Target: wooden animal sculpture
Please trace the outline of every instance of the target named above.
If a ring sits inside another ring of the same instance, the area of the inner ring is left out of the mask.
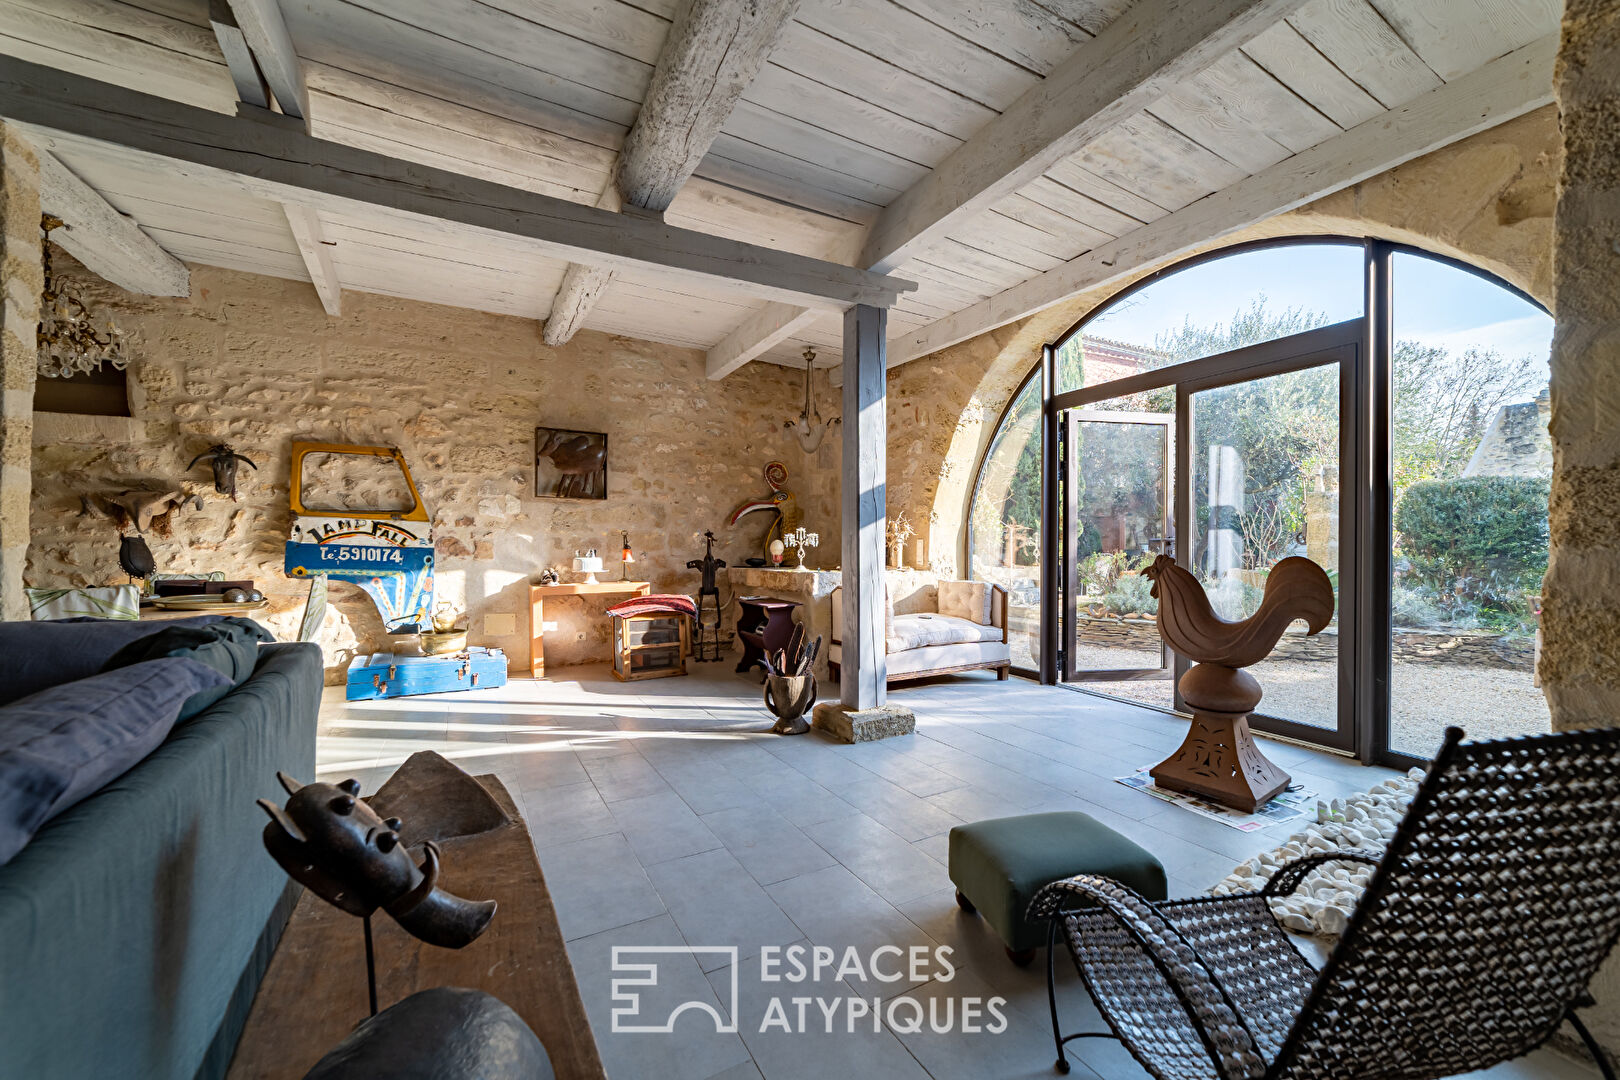
[[[1330,580],[1318,564],[1300,556],[1284,559],[1269,571],[1259,609],[1246,619],[1232,623],[1217,615],[1197,578],[1162,554],[1144,572],[1154,583],[1151,594],[1158,599],[1157,625],[1164,642],[1179,655],[1195,662],[1178,683],[1183,698],[1195,715],[1181,748],[1149,771],[1159,787],[1199,794],[1250,814],[1287,787],[1291,778],[1262,754],[1251,733],[1247,718],[1263,696],[1258,680],[1242,669],[1266,658],[1291,622],[1303,618],[1311,635],[1321,632],[1333,618],[1334,598]]]
[[[795,529],[803,522],[803,512],[797,505],[795,497],[785,487],[788,475],[785,465],[777,460],[765,465],[764,476],[771,492],[766,498],[744,502],[734,512],[728,522],[728,526],[735,526],[744,515],[759,511],[769,511],[774,513],[774,518],[762,541],[762,550],[768,563],[770,543]]]
[[[237,479],[238,463],[244,463],[256,471],[257,465],[246,457],[235,452],[233,448],[226,444],[217,444],[204,453],[197,456],[187,467],[187,472],[194,468],[201,461],[208,460],[213,471],[215,490],[221,494],[228,495],[234,503],[237,499]]]
[[[599,475],[605,476],[606,437],[579,433],[553,432],[538,453],[548,457],[560,475],[552,495],[560,498],[605,497],[605,492],[596,490],[595,482]]]
[[[181,489],[137,489],[107,494],[90,494],[81,497],[81,514],[108,519],[121,531],[132,527],[139,535],[154,531],[160,536],[168,536],[173,513],[189,504],[200,511],[203,505],[201,497]]]
[[[427,944],[460,949],[479,937],[495,915],[496,902],[466,900],[437,887],[441,859],[437,843],[424,841],[422,863],[418,867],[400,841],[401,821],[397,818],[382,819],[369,805],[359,799],[360,785],[353,778],[336,785],[320,782],[302,785],[283,772],[276,775],[290,796],[284,808],[262,798],[257,801],[271,819],[262,833],[265,847],[287,874],[342,911],[367,919],[380,907],[404,929]]]

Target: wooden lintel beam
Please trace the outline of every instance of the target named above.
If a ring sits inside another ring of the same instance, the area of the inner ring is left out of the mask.
[[[189,270],[47,150],[38,147],[41,209],[61,219],[67,227],[53,233],[51,238],[92,272],[130,292],[144,295],[188,296],[190,292]]]
[[[905,363],[1018,320],[1082,292],[1123,279],[1148,266],[1161,263],[1254,224],[1303,205],[1553,102],[1553,65],[1559,43],[1555,33],[1524,46],[1406,104],[1380,114],[1321,143],[1001,293],[890,341],[889,365]]]
[[[570,263],[565,272],[542,331],[542,339],[547,345],[558,346],[567,343],[582,326],[590,311],[613,278],[612,272],[604,268],[582,263]]]
[[[834,263],[670,226],[657,219],[608,211],[315,138],[290,126],[242,123],[234,117],[121,88],[47,66],[11,59],[0,70],[0,116],[33,129],[41,136],[150,162],[154,157],[197,180],[231,186],[263,198],[341,212],[359,203],[526,239],[540,254],[612,268],[635,268],[704,284],[727,293],[839,311],[858,302],[885,308],[914,283]]]

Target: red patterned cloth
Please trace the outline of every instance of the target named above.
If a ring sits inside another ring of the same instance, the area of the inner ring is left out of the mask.
[[[696,617],[696,605],[689,596],[677,594],[653,594],[632,598],[607,609],[607,615],[618,617],[656,615]]]

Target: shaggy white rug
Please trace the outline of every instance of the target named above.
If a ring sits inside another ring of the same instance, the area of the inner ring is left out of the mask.
[[[1320,851],[1356,849],[1382,854],[1410,804],[1425,773],[1414,767],[1406,776],[1387,779],[1365,793],[1317,804],[1317,822],[1290,837],[1284,844],[1242,863],[1211,891],[1215,895],[1256,891],[1289,861]],[[1332,938],[1341,935],[1375,868],[1362,863],[1330,863],[1313,870],[1291,896],[1271,900],[1273,910],[1285,928]]]

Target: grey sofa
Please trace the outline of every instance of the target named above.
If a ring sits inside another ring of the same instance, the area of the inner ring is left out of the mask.
[[[314,644],[263,645],[254,674],[204,712],[177,725],[162,744],[129,772],[45,825],[26,848],[0,869],[0,1079],[152,1078],[183,1080],[223,1076],[258,984],[296,895],[259,840],[265,818],[253,803],[258,796],[281,800],[277,769],[306,781],[314,775],[316,717],[323,680],[321,652]]]

